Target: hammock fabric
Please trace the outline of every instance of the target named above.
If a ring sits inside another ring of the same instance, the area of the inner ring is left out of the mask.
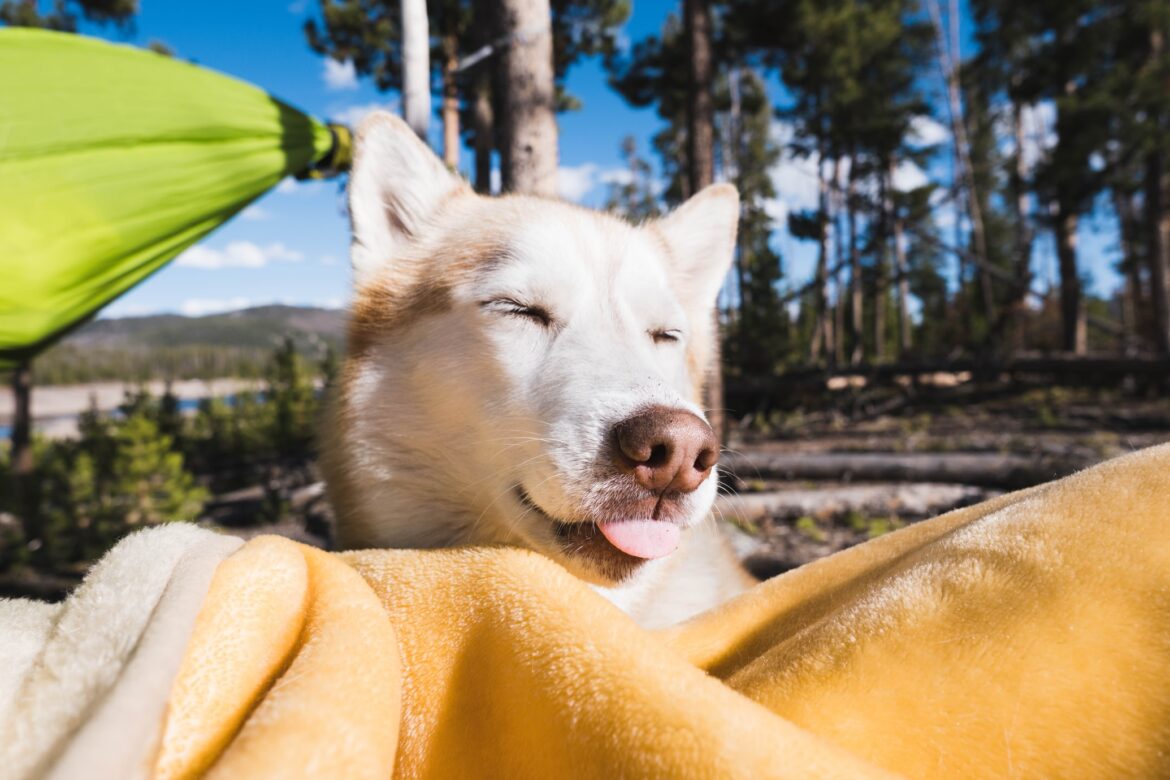
[[[315,167],[343,167],[349,133],[322,123],[244,82],[157,53],[74,35],[27,29],[0,29],[0,256],[0,371],[28,359],[156,271],[288,175],[306,175]]]

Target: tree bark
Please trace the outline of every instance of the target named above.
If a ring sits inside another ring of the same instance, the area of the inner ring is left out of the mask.
[[[494,121],[490,79],[485,71],[477,75],[474,98],[473,113],[475,144],[475,190],[482,194],[491,194],[492,154],[495,147],[494,136]]]
[[[985,229],[981,205],[976,186],[963,110],[958,44],[960,15],[957,0],[950,0],[948,13],[951,27],[951,41],[949,50],[943,28],[938,0],[933,0],[926,4],[935,30],[939,61],[946,85],[957,173],[963,182],[971,225],[972,248],[976,259],[986,319],[990,327],[995,321],[995,305],[987,250]],[[964,269],[960,266],[960,287]]]
[[[687,149],[688,165],[688,177],[692,194],[713,183],[714,177],[713,131],[714,115],[712,88],[713,62],[709,0],[684,0],[684,17],[685,33],[689,46],[690,59],[688,77],[689,88],[687,117],[688,125]]]
[[[1148,244],[1147,258],[1150,274],[1151,299],[1154,316],[1155,343],[1160,353],[1170,356],[1170,207],[1170,175],[1167,171],[1161,141],[1156,148],[1147,158],[1146,193]]]
[[[492,81],[492,68],[485,64],[479,66],[475,74],[473,89],[472,117],[474,138],[475,164],[474,186],[477,193],[491,194],[492,154],[496,147],[495,138]],[[493,0],[474,0],[473,11],[476,22],[476,46],[486,46],[499,31],[492,22],[494,11]]]
[[[828,194],[829,186],[824,172],[825,142],[818,139],[817,154],[818,207],[817,217],[818,233],[818,254],[815,275],[816,280],[815,297],[815,318],[810,346],[810,358],[814,363],[831,349],[830,342],[828,300],[828,267],[829,245],[827,224]]]
[[[714,182],[714,115],[712,90],[713,62],[709,0],[684,0],[684,28],[690,55],[688,78],[689,84],[687,110],[688,133],[686,146],[689,190],[692,195]],[[719,319],[716,312],[715,323],[715,346],[705,370],[704,403],[712,428],[722,441],[726,437],[726,426],[723,405],[723,387],[719,333]]]
[[[550,7],[549,0],[496,0],[501,33],[513,35],[512,40],[502,50],[499,58],[496,84],[500,90],[501,117],[499,121],[502,183],[504,191],[556,198],[558,157]]]
[[[1061,205],[1057,218],[1056,233],[1061,285],[1060,296],[1062,327],[1062,342],[1064,350],[1083,355],[1087,348],[1087,332],[1080,280],[1078,274],[1077,249],[1078,214],[1066,205]]]
[[[1026,182],[1027,170],[1023,152],[1025,140],[1023,127],[1022,108],[1018,102],[1013,102],[1013,131],[1015,151],[1011,176],[1011,183],[1015,228],[1015,282],[1008,314],[1010,341],[1015,350],[1025,347],[1024,319],[1027,296],[1031,286],[1031,260],[1033,233],[1027,216],[1028,210]]]
[[[893,201],[893,196],[891,193],[890,204],[892,216],[898,317],[898,358],[905,358],[912,348],[912,334],[908,310],[909,284],[905,243],[905,228],[903,216]],[[892,193],[894,168],[892,164],[889,169],[890,187]]]
[[[929,482],[983,486],[1007,489],[1027,487],[1070,473],[1089,464],[1082,459],[1051,458],[993,453],[734,453],[721,458],[720,468],[732,474],[762,478],[789,480],[827,480],[837,482]]]
[[[426,141],[431,110],[429,48],[429,33],[426,0],[402,0],[401,7],[402,41],[402,67],[403,75],[402,98],[403,115],[407,123],[420,138]]]
[[[460,146],[460,126],[457,76],[458,58],[458,40],[453,30],[448,29],[444,32],[442,46],[444,59],[443,68],[442,104],[441,108],[443,129],[443,159],[447,167],[453,171],[458,170]],[[450,13],[444,15],[446,25]]]
[[[860,254],[858,243],[856,209],[857,183],[857,169],[856,148],[850,156],[850,169],[847,187],[846,200],[850,265],[851,332],[853,348],[850,362],[855,365],[860,364],[864,358],[864,330],[863,299],[864,293]]]
[[[1122,332],[1122,350],[1128,352],[1142,336],[1142,297],[1140,267],[1137,252],[1139,229],[1135,206],[1131,195],[1114,187],[1113,194],[1114,209],[1118,220],[1120,243],[1122,254],[1122,268],[1126,281],[1121,298]]]
[[[890,223],[892,209],[890,191],[892,187],[891,177],[887,173],[879,175],[881,211],[879,225],[880,234],[877,242],[873,302],[873,324],[874,360],[879,362],[885,358],[886,350],[886,335],[887,277],[889,244],[891,232]]]

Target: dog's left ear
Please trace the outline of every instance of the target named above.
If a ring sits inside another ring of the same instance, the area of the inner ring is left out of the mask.
[[[357,132],[354,163],[349,185],[349,203],[352,233],[351,259],[355,280],[359,286],[378,268],[393,261],[406,245],[417,237],[447,197],[458,192],[470,193],[470,189],[462,179],[449,171],[427,145],[420,140],[402,119],[381,111],[372,114],[363,121]]]
[[[670,260],[673,273],[688,307],[711,309],[714,305],[720,288],[732,262],[739,219],[739,198],[736,188],[729,184],[721,183],[706,187],[656,224],[672,250]]]

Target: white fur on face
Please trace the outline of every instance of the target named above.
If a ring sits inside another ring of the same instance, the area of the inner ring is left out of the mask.
[[[632,483],[611,462],[612,427],[650,405],[684,409],[703,417],[695,398],[696,366],[712,337],[711,316],[717,290],[730,263],[738,207],[732,187],[710,187],[667,218],[639,229],[613,218],[560,203],[534,199],[480,199],[449,175],[398,120],[385,119],[364,127],[351,189],[358,296],[392,306],[364,289],[397,285],[442,289],[444,305],[420,310],[350,358],[335,417],[343,434],[323,441],[343,545],[440,546],[464,543],[518,543],[561,558],[552,522],[598,522],[620,519]],[[692,525],[707,515],[716,492],[714,474],[697,490],[675,502],[673,521]],[[491,256],[455,262],[453,255],[469,246],[491,247]],[[354,489],[338,496],[339,479]],[[521,491],[542,511],[521,503]]]

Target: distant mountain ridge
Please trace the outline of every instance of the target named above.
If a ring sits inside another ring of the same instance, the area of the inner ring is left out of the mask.
[[[289,337],[307,361],[323,360],[328,353],[340,354],[344,346],[346,315],[344,311],[301,306],[269,305],[195,318],[170,314],[92,320],[33,361],[34,380],[41,384],[68,384],[98,381],[136,381],[180,379],[210,379],[227,377],[256,378],[262,376],[274,348]]]
[[[292,336],[299,346],[319,340],[338,348],[344,340],[346,313],[342,310],[283,305],[267,305],[219,314],[191,317],[174,314],[166,314],[94,320],[71,334],[62,344],[83,347],[112,348],[131,348],[204,345],[213,346],[270,348],[287,336]]]

